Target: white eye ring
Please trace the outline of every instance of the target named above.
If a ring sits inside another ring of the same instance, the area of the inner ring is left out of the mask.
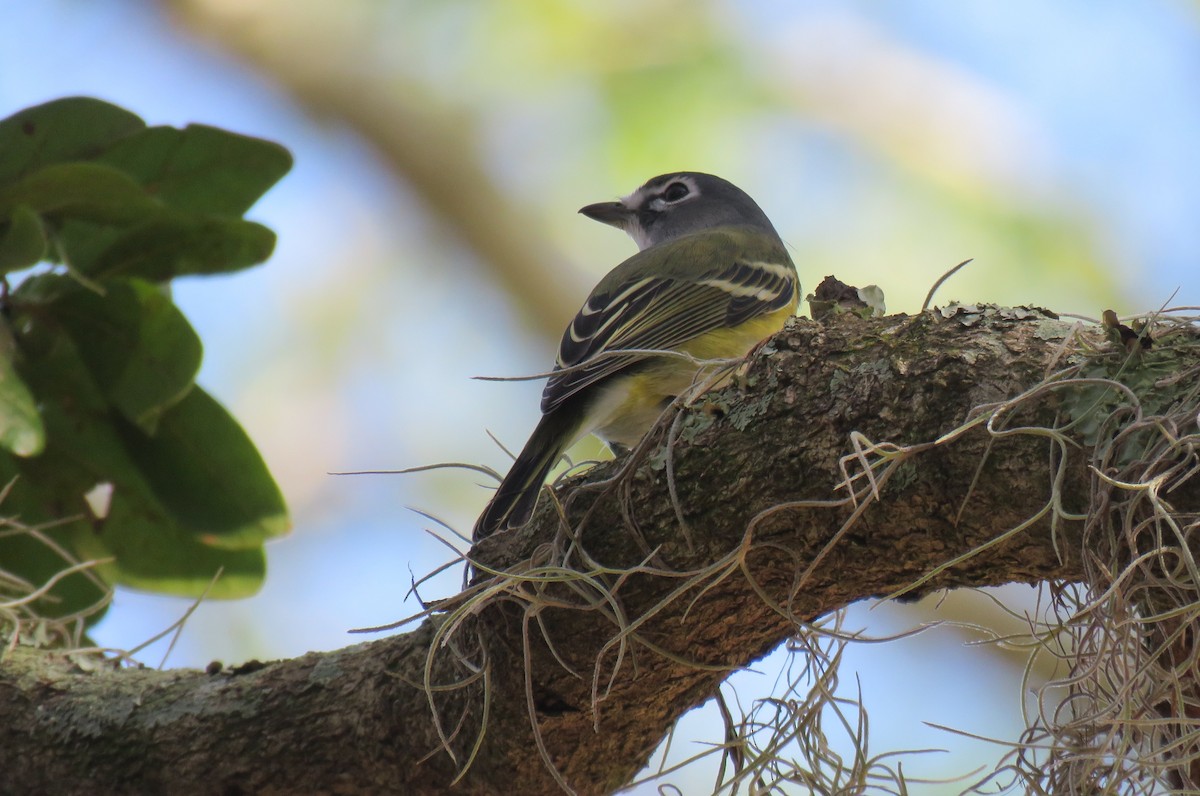
[[[691,191],[690,187],[684,182],[680,181],[674,181],[667,186],[661,195],[663,202],[668,204],[675,203],[684,199],[690,195]]]

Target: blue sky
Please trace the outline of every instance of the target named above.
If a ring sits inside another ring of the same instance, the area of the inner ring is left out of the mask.
[[[268,81],[210,46],[183,38],[149,1],[7,3],[5,41],[0,47],[0,116],[51,98],[84,93],[114,101],[161,125],[199,121],[280,141],[296,154],[296,169],[249,214],[280,232],[278,253],[267,266],[228,278],[183,282],[174,294],[206,342],[201,380],[241,418],[283,480],[298,526],[291,538],[271,546],[270,576],[262,595],[249,601],[202,606],[169,662],[200,667],[213,658],[279,657],[351,643],[346,628],[385,623],[416,610],[405,596],[411,581],[446,557],[410,504],[466,527],[487,496],[472,477],[453,473],[407,478],[328,476],[333,471],[413,466],[443,460],[504,462],[483,433],[489,427],[517,446],[536,418],[538,386],[481,384],[469,377],[544,371],[551,344],[532,333],[502,295],[479,276],[471,254],[437,225],[350,130],[297,108]],[[1012,176],[1031,202],[1058,202],[1066,217],[1082,218],[1103,251],[1121,313],[1153,309],[1179,289],[1175,304],[1200,304],[1200,35],[1195,4],[1180,2],[975,2],[969,3],[759,2],[723,7],[738,36],[765,54],[790,45],[789,36],[815,20],[844,17],[853,42],[876,34],[889,45],[947,65],[1005,107],[1042,148]],[[759,194],[788,239],[835,253],[867,230],[880,229],[911,188],[903,173],[822,126],[803,119],[782,119],[753,133]],[[968,701],[979,688],[966,673],[974,667],[1003,667],[992,659],[963,657],[961,639],[950,635],[935,643],[861,648],[850,655],[869,692],[945,693],[935,712]],[[113,646],[132,646],[174,620],[185,607],[175,600],[122,592],[98,635]],[[1072,284],[1049,296],[1013,283],[1013,264],[983,256],[978,275],[950,292],[967,300],[1025,300],[1098,316],[1100,307],[1071,305]],[[519,141],[491,141],[496,173],[522,172],[521,159],[544,149],[545,163],[528,165],[530,193],[543,181],[573,179],[551,164],[572,154],[572,141]],[[562,193],[581,196],[545,234],[560,239],[594,234],[573,214],[577,205],[626,193],[633,185],[569,183]],[[940,257],[930,274],[978,252],[969,232],[955,232],[942,252],[939,226],[907,230]],[[1011,688],[980,696],[975,713],[995,714],[1001,734],[1012,732],[1019,715],[1013,670]],[[886,262],[848,263],[893,294],[909,281],[923,294],[928,277],[886,273]],[[853,619],[880,635],[902,627],[903,615],[885,608],[853,613]],[[881,731],[901,746],[937,744],[902,722],[881,721]],[[577,252],[602,272],[628,243],[613,239],[610,250]],[[421,263],[420,279],[401,278],[409,261]],[[801,264],[802,276],[811,286],[822,276]],[[779,61],[763,54],[759,68],[778,68]],[[947,678],[941,662],[953,659],[959,667]],[[535,121],[556,109],[528,108]],[[846,53],[850,66],[870,53]],[[462,316],[442,309],[466,304]],[[987,132],[964,125],[963,136]]]

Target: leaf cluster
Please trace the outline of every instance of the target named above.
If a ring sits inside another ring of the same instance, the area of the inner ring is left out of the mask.
[[[228,412],[194,382],[203,355],[200,339],[170,297],[170,283],[175,277],[233,272],[262,262],[271,254],[276,237],[268,228],[241,217],[291,166],[290,153],[276,144],[202,125],[151,126],[125,109],[91,98],[67,98],[30,108],[0,121],[0,476],[8,527],[0,530],[0,607],[22,604],[34,617],[75,617],[88,624],[98,618],[112,584],[197,596],[212,584],[210,596],[237,597],[257,591],[265,572],[263,542],[286,531],[288,522],[282,496],[252,442]],[[54,581],[67,565],[85,561],[99,563]],[[21,603],[46,583],[54,587]]]

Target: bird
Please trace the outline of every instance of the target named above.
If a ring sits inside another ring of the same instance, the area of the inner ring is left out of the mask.
[[[637,444],[673,399],[692,385],[702,360],[743,357],[795,314],[800,296],[799,276],[788,251],[766,214],[749,195],[725,179],[706,173],[685,171],[657,175],[620,200],[590,204],[578,211],[588,218],[621,229],[631,237],[640,250],[602,277],[562,335],[554,368],[541,395],[542,418],[473,527],[474,541],[524,525],[531,517],[547,474],[572,444],[592,432],[618,454]],[[653,351],[674,352],[685,356],[657,355]]]

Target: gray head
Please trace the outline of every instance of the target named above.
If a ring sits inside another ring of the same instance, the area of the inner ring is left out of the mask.
[[[768,218],[750,196],[729,182],[713,175],[695,172],[674,172],[654,177],[632,193],[619,201],[591,204],[578,211],[590,218],[624,230],[643,249],[684,235],[718,226],[735,225],[756,227],[778,237]]]

